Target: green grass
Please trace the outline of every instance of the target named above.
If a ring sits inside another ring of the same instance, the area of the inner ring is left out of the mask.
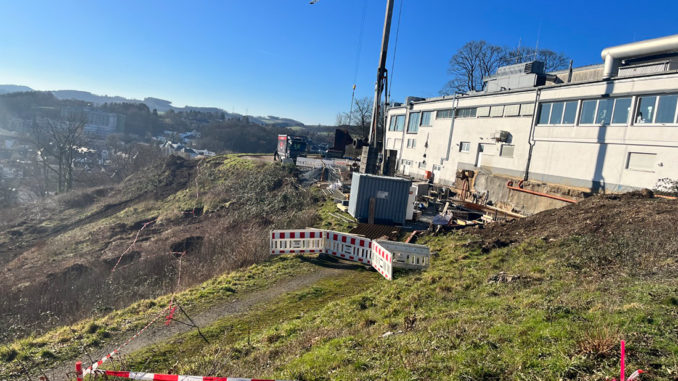
[[[37,364],[48,364],[55,361],[72,359],[82,354],[84,349],[94,353],[105,344],[120,338],[126,338],[135,333],[161,312],[169,304],[170,294],[151,300],[142,300],[127,307],[96,319],[88,319],[72,325],[55,329],[39,337],[31,336],[0,347],[0,377],[15,375],[20,371],[18,361],[30,359]],[[277,281],[312,271],[316,268],[312,263],[304,260],[300,257],[280,256],[270,261],[217,277],[177,294],[177,301],[192,313],[197,313],[216,303],[228,300],[240,294],[267,288]]]
[[[341,215],[347,218],[347,219],[355,221],[353,217],[347,213],[343,212],[337,208],[335,202],[332,200],[326,200],[318,211],[318,215],[321,220],[318,225],[319,228],[344,232],[347,232],[357,226],[357,222],[348,222],[347,220],[333,216],[331,214]]]
[[[678,314],[675,299],[678,282],[674,279],[615,278],[601,279],[589,274],[572,272],[562,263],[563,250],[572,250],[571,242],[547,243],[537,240],[483,254],[477,249],[467,246],[464,236],[441,236],[423,240],[436,252],[431,268],[422,272],[397,272],[394,281],[387,282],[374,272],[350,274],[336,280],[320,283],[302,292],[284,296],[255,312],[222,321],[209,328],[211,345],[202,344],[193,333],[177,338],[166,344],[132,355],[132,365],[137,369],[161,372],[171,370],[183,374],[278,378],[304,380],[343,379],[456,379],[576,379],[606,380],[618,373],[619,339],[627,340],[627,368],[642,368],[651,371],[644,379],[674,378],[678,371],[678,334],[674,325]],[[521,277],[509,283],[487,282],[501,271]]]

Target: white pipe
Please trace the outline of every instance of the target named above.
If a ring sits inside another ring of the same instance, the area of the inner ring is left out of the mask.
[[[678,51],[678,34],[674,35],[647,40],[606,48],[601,51],[601,58],[605,61],[604,68],[603,79],[608,79],[612,76],[617,64],[617,60],[621,58],[628,58],[646,55],[663,53],[667,52]]]

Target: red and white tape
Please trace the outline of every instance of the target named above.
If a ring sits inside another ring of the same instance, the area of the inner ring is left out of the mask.
[[[229,377],[217,377],[195,376],[176,375],[125,371],[118,371],[102,370],[95,373],[113,377],[125,378],[133,380],[150,381],[277,381],[272,379],[235,378]],[[79,380],[81,375],[82,374],[78,374]],[[76,363],[76,373],[78,368]]]
[[[164,316],[165,312],[170,306],[165,308],[145,326],[139,331],[116,349],[100,359],[100,360],[90,366],[84,371],[84,375],[90,374],[97,370],[99,366],[115,355],[123,348],[139,336],[149,327],[156,321],[161,317]]]

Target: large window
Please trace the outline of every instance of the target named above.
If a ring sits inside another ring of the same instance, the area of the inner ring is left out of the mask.
[[[639,104],[636,116],[636,123],[652,123],[654,118],[655,106],[657,98],[656,96],[650,96],[646,97],[639,97]]]
[[[631,105],[631,98],[605,98],[597,100],[588,100],[582,101],[581,113],[579,123],[581,125],[624,125],[628,123],[628,118]]]
[[[420,116],[420,112],[414,112],[410,113],[407,130],[407,133],[417,133],[418,131]]]
[[[582,102],[582,109],[579,124],[594,124],[594,118],[596,109],[597,101],[595,100],[586,100]]]
[[[660,124],[673,124],[678,123],[676,119],[676,111],[678,99],[678,95],[672,94],[673,95],[651,96],[644,96],[639,98],[638,107],[635,120],[636,124],[649,124],[653,123]]]
[[[564,103],[562,102],[556,102],[558,103],[553,103],[551,106],[551,111],[549,121],[548,125],[549,124],[554,125],[561,124],[563,111],[564,109]]]
[[[448,109],[444,110],[438,110],[436,113],[436,119],[442,119],[451,118],[452,116],[452,109]]]
[[[612,124],[627,124],[630,112],[631,106],[631,98],[617,98],[615,102],[614,112],[612,118]]]
[[[575,124],[576,119],[576,114],[578,101],[570,101],[565,103],[564,111],[563,115],[562,124],[571,125]]]
[[[475,107],[473,108],[460,108],[456,110],[456,116],[459,118],[471,118],[471,117],[475,118],[477,109]]]
[[[544,103],[539,106],[539,115],[538,124],[543,125],[549,124],[549,120],[552,103]]]
[[[539,105],[539,115],[538,124],[543,125],[573,125],[575,121],[578,101],[571,101],[567,102],[563,102],[543,103]]]
[[[598,106],[596,114],[596,124],[603,125],[609,125],[611,121],[612,113],[614,105],[614,99],[602,99],[598,101]]]
[[[405,115],[396,115],[391,117],[389,128],[389,131],[403,131],[404,126],[405,122]]]
[[[424,111],[426,112],[422,112],[420,126],[425,127],[430,127],[431,125],[431,121],[432,111]]]
[[[678,99],[678,95],[665,95],[659,97],[655,123],[675,123],[676,104]]]

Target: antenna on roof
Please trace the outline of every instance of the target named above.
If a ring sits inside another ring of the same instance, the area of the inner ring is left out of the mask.
[[[539,45],[540,35],[542,24],[542,22],[541,19],[539,25],[538,30],[537,37],[533,60],[536,60],[539,50]]]
[[[520,37],[519,40],[517,47],[515,58],[515,62],[516,64],[519,63],[520,59],[521,51],[521,47],[522,37]]]

